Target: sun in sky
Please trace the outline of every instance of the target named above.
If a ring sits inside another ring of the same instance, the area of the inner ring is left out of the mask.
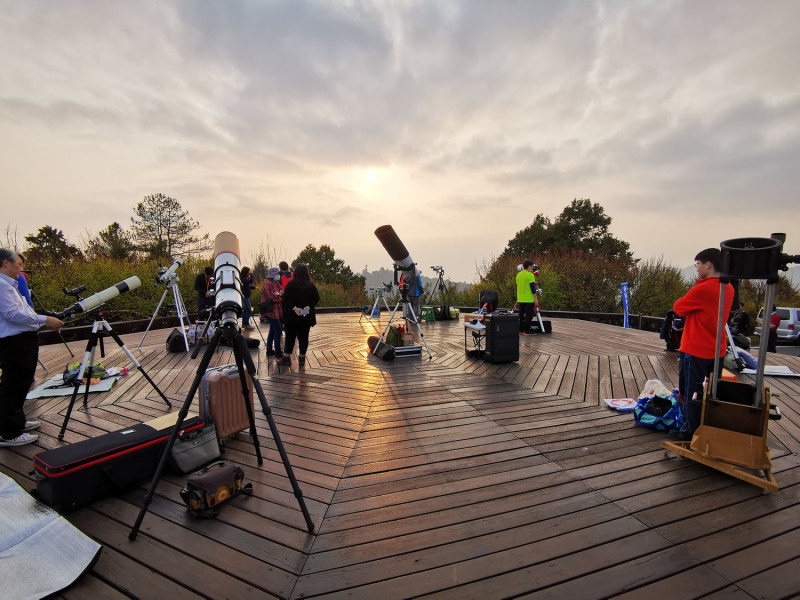
[[[377,175],[375,171],[371,169],[369,169],[364,172],[364,180],[367,184],[371,184],[375,182],[377,178]]]

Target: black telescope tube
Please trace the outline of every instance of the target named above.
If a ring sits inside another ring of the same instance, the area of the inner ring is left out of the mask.
[[[390,225],[385,225],[375,229],[375,234],[390,256],[394,261],[397,267],[405,269],[411,268],[414,264],[405,246]]]

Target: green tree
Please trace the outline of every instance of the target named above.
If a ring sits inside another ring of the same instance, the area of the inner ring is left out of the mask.
[[[641,314],[649,316],[662,316],[672,309],[674,302],[685,294],[689,286],[683,279],[680,269],[670,265],[665,264],[663,257],[658,257],[639,262],[632,271],[629,283],[629,306],[631,314]]]
[[[123,229],[119,223],[115,221],[89,241],[86,248],[86,255],[93,259],[98,259],[103,258],[120,261],[125,261],[132,255],[135,249],[128,233]]]
[[[310,243],[299,253],[294,263],[302,262],[307,265],[314,280],[322,283],[333,284],[338,284],[346,288],[356,285],[363,287],[365,283],[365,277],[353,273],[350,267],[345,264],[343,260],[336,258],[334,250],[328,244],[323,244],[318,249]]]
[[[503,254],[514,256],[525,256],[565,250],[582,250],[594,253],[601,253],[631,261],[632,257],[628,243],[617,239],[608,231],[612,218],[606,215],[602,206],[587,199],[574,199],[552,223],[548,218],[541,214],[537,215],[531,225],[520,231],[509,242]]]
[[[139,251],[147,254],[150,258],[171,260],[191,254],[210,251],[212,245],[208,233],[200,236],[195,233],[200,227],[199,223],[189,216],[188,211],[184,211],[177,200],[159,193],[147,196],[137,204],[134,210],[135,215],[131,219],[131,237]]]
[[[62,231],[46,225],[39,229],[37,233],[25,236],[25,241],[29,244],[24,253],[28,265],[50,264],[68,262],[74,259],[83,259],[83,254],[79,248],[67,242]]]

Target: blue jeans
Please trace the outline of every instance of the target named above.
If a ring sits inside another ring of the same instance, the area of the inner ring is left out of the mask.
[[[281,347],[282,327],[279,319],[271,317],[267,317],[269,325],[269,331],[266,344],[267,351],[273,350],[277,353],[281,353]]]
[[[243,326],[247,326],[250,324],[250,320],[252,316],[252,312],[251,301],[249,297],[243,296],[243,301],[242,303],[243,307],[242,322]]]

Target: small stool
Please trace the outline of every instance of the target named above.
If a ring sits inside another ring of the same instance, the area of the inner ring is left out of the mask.
[[[424,322],[430,322],[435,321],[435,315],[433,307],[421,307],[420,320]]]

